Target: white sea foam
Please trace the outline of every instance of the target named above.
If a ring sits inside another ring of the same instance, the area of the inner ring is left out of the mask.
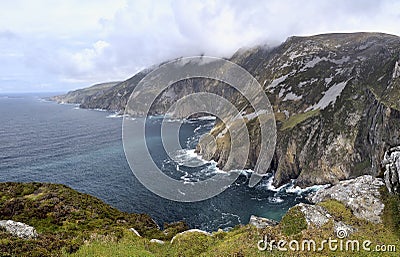
[[[107,118],[123,118],[124,116],[124,115],[117,113],[113,113],[115,114],[111,114],[107,116],[105,117]]]
[[[213,116],[209,115],[211,116],[206,116],[198,117],[197,120],[216,120],[216,118],[217,117]]]
[[[314,192],[319,190],[322,189],[326,188],[330,186],[330,184],[327,184],[323,185],[315,185],[308,187],[304,188],[300,188],[302,187],[292,185],[291,187],[286,190],[286,192],[291,193],[298,194],[298,195],[306,193]]]
[[[198,127],[194,129],[194,133],[196,133],[204,126],[200,125]]]
[[[260,187],[264,187],[265,186],[268,190],[276,192],[278,192],[289,186],[289,184],[286,184],[281,186],[277,188],[273,185],[274,176],[271,173],[271,175],[266,182],[267,183],[264,183],[260,184]]]
[[[108,110],[103,109],[99,108],[95,108],[91,110],[102,112],[108,112]]]
[[[271,203],[281,203],[285,201],[282,199],[282,198],[274,196],[275,197],[268,197],[268,201]]]
[[[209,162],[201,158],[201,156],[196,153],[195,150],[196,149],[183,149],[178,151],[173,155],[173,159],[180,165],[187,166],[199,166],[207,163]]]
[[[295,186],[295,180],[293,180],[289,183],[283,185],[277,188],[273,185],[273,181],[274,177],[272,174],[264,184],[260,184],[261,187],[266,187],[268,190],[276,192],[283,192],[296,194],[300,195],[303,194],[317,191],[321,189],[326,188],[330,186],[330,184],[320,185],[315,185],[308,187],[304,188],[298,187],[300,186]]]
[[[53,103],[53,101],[45,99],[46,98],[39,98],[41,97],[37,98],[39,102],[46,103]]]
[[[239,223],[241,223],[241,220],[239,215],[231,213],[227,213],[223,212],[220,214],[222,214],[222,218],[225,219],[228,217],[233,217],[233,218],[238,220]]]

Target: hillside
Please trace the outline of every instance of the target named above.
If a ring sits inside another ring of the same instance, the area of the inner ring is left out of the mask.
[[[269,220],[255,217],[248,225],[240,225],[229,231],[218,230],[211,233],[197,230],[190,230],[181,222],[164,225],[162,232],[148,215],[123,213],[113,208],[94,197],[77,192],[63,185],[36,183],[0,183],[0,220],[12,220],[33,226],[37,233],[34,238],[21,238],[6,231],[0,222],[0,256],[7,256],[161,256],[183,256],[187,257],[208,256],[285,256],[289,253],[298,256],[376,256],[375,246],[386,247],[386,252],[383,256],[396,256],[400,245],[400,223],[398,215],[400,201],[398,196],[389,195],[381,180],[367,175],[312,194],[309,198],[314,204],[299,204],[291,208],[278,224]],[[359,250],[339,250],[331,251],[328,247],[318,250],[323,239],[342,240],[357,240],[361,243]],[[276,247],[279,240],[292,241],[313,240],[317,243],[316,250],[297,250],[281,251]],[[271,248],[266,248],[260,240],[266,239],[271,243]],[[362,243],[366,240],[370,240],[369,248],[362,248]],[[373,201],[373,207],[380,206],[372,210],[369,201]],[[354,197],[352,204],[347,200]]]
[[[13,236],[1,229],[0,234],[0,256],[59,256],[62,252],[67,253],[75,252],[87,241],[96,238],[112,238],[116,240],[122,238],[124,231],[134,227],[143,236],[170,240],[176,233],[188,229],[184,223],[166,224],[165,230],[161,231],[156,223],[147,214],[130,214],[122,212],[108,205],[91,195],[80,193],[64,185],[40,183],[13,183],[0,183],[0,220],[11,220],[25,223],[36,228],[38,238],[24,239]]]
[[[399,103],[400,77],[399,63],[400,49],[400,37],[379,33],[350,33],[348,34],[329,34],[306,37],[291,37],[278,47],[268,48],[263,46],[239,50],[230,60],[248,70],[263,86],[273,107],[278,130],[276,147],[272,164],[268,172],[275,172],[274,185],[279,186],[295,178],[297,184],[303,187],[315,184],[338,183],[338,181],[366,174],[383,176],[381,164],[385,151],[400,144],[400,107]],[[227,85],[205,79],[188,79],[179,82],[172,86],[161,95],[151,110],[151,114],[164,113],[178,99],[190,93],[205,91],[221,95],[232,103],[240,110],[244,109],[251,116],[252,109],[240,94]],[[130,94],[137,84],[151,69],[139,73],[130,79],[104,91],[100,91],[94,96],[85,98],[81,104],[82,108],[100,108],[114,111],[123,112]],[[199,149],[205,158],[216,160],[221,168],[226,164],[229,145],[229,133],[225,133],[224,124],[217,123],[211,134],[218,139],[216,152],[200,142]],[[251,149],[246,168],[253,168],[258,157],[260,136],[258,120],[254,119],[247,122],[247,126],[250,132]]]
[[[93,85],[87,88],[80,89],[68,92],[67,94],[58,96],[54,96],[50,98],[53,102],[54,101],[61,103],[82,104],[87,101],[88,101],[88,98],[95,97],[97,96],[95,95],[101,96],[103,95],[105,91],[112,88],[120,83],[121,82],[108,82],[106,83],[102,83]]]

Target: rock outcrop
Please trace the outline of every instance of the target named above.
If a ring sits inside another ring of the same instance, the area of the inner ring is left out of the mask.
[[[294,206],[299,207],[301,212],[303,213],[307,223],[308,228],[320,228],[329,222],[333,222],[333,228],[336,236],[342,238],[346,237],[355,232],[356,229],[340,220],[335,219],[333,215],[327,211],[324,207],[317,205],[308,204],[301,203]]]
[[[389,149],[385,154],[384,159],[382,163],[385,169],[384,174],[385,183],[387,188],[390,193],[400,194],[400,173],[399,175],[400,169],[400,146],[399,146]]]
[[[342,180],[366,174],[376,176],[381,174],[381,162],[387,149],[400,144],[400,80],[398,76],[399,69],[400,37],[379,33],[351,33],[347,34],[329,34],[306,37],[291,37],[279,46],[272,48],[262,46],[240,50],[232,56],[231,61],[241,66],[251,73],[263,87],[273,107],[277,126],[277,143],[271,167],[265,171],[274,173],[274,185],[279,186],[296,179],[296,184],[302,187],[318,184],[335,184]],[[248,117],[246,123],[250,136],[250,152],[245,168],[254,168],[260,149],[260,124],[250,104],[237,92],[227,85],[205,79],[187,79],[177,83],[163,92],[153,106],[150,114],[158,114],[165,113],[173,103],[182,97],[191,93],[204,91],[220,95],[232,103]],[[123,112],[129,96],[140,80],[149,72],[157,66],[137,74],[126,81],[87,97],[80,103],[82,108],[98,108]],[[230,148],[229,135],[221,122],[217,122],[210,134],[216,139],[216,145],[200,143],[198,149],[205,158],[215,160],[222,169],[227,162]],[[189,105],[184,107],[191,110]]]
[[[139,232],[135,229],[133,228],[128,229],[133,232],[136,236],[141,237],[142,237]]]
[[[151,239],[150,242],[151,243],[164,244],[165,242],[161,240],[157,239]]]
[[[300,207],[301,213],[302,211],[304,215],[307,223],[310,227],[310,225],[320,227],[327,223],[331,218],[332,220],[332,215],[328,213],[328,211],[321,206],[308,204],[301,203],[297,205],[295,205]]]
[[[104,83],[96,84],[87,88],[75,90],[75,91],[68,92],[67,94],[58,96],[54,96],[50,98],[50,99],[59,103],[81,104],[82,105],[88,101],[91,101],[88,99],[97,99],[95,98],[100,97],[106,92],[110,89],[117,85],[117,84],[121,82],[106,82],[108,83]]]
[[[375,178],[369,175],[365,175],[353,179],[342,181],[336,185],[310,194],[307,198],[311,202],[316,204],[330,199],[336,200],[342,203],[351,210],[356,217],[367,220],[371,222],[378,223],[382,222],[381,217],[384,207],[383,201],[381,201],[379,189],[384,185],[384,181],[379,178]]]
[[[208,236],[212,236],[212,234],[206,231],[205,231],[198,229],[191,229],[184,231],[177,234],[171,239],[170,243],[172,244],[175,240],[183,235],[191,233],[196,233]]]
[[[400,66],[398,61],[396,61],[395,66],[393,73],[393,79],[399,78],[400,76]]]
[[[18,222],[11,220],[0,220],[0,227],[4,229],[8,232],[14,236],[16,236],[23,239],[32,239],[37,238],[38,234],[35,228],[24,223]]]
[[[256,228],[261,229],[265,228],[269,226],[275,226],[279,224],[277,221],[269,219],[263,217],[259,217],[254,215],[251,215],[249,222],[249,224],[255,226]]]

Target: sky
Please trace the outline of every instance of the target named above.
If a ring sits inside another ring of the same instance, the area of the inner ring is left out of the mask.
[[[144,68],[173,58],[205,54],[210,56],[229,57],[239,48],[263,45],[276,46],[290,36],[304,36],[325,33],[371,31],[400,35],[400,1],[392,0],[330,0],[235,0],[153,0],[85,0],[54,1],[50,0],[20,0],[6,1],[2,0],[0,6],[0,93],[17,92],[63,92],[92,85],[101,82],[125,80]]]

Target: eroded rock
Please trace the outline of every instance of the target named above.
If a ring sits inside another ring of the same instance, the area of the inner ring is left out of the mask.
[[[155,243],[162,244],[166,243],[164,241],[157,239],[152,239],[151,238],[150,243]]]
[[[357,231],[358,230],[352,227],[353,226],[348,225],[341,221],[339,221],[334,223],[334,229],[335,235],[339,238],[345,238],[352,234],[353,233]]]
[[[170,243],[172,244],[176,238],[185,234],[192,233],[198,233],[203,234],[207,236],[211,236],[211,232],[210,234],[209,232],[198,229],[190,229],[185,231],[184,231],[175,235],[171,240]]]
[[[4,228],[5,230],[14,236],[25,239],[32,239],[37,238],[38,235],[35,228],[24,223],[18,222],[11,220],[1,220],[0,223],[0,227]]]
[[[399,194],[400,194],[400,178],[399,174],[400,170],[400,146],[398,146],[390,149],[385,153],[383,162],[381,163],[384,165],[385,169],[384,175],[385,183],[387,188],[390,193]]]
[[[301,211],[304,215],[308,226],[315,226],[320,227],[327,223],[331,218],[332,220],[332,215],[328,213],[328,211],[324,208],[321,206],[301,203],[296,206],[299,206]]]
[[[343,203],[346,207],[350,208],[355,216],[361,219],[364,219],[374,223],[381,223],[381,215],[384,208],[384,205],[380,198],[379,189],[385,184],[383,180],[369,175],[365,175],[353,179],[342,181],[332,187],[320,190],[309,195],[307,199],[313,203],[318,203],[326,200],[333,199]]]
[[[274,226],[278,225],[278,222],[274,220],[262,217],[254,216],[256,215],[251,215],[249,222],[249,224],[253,225],[254,226],[259,229],[262,229],[269,226]]]
[[[132,228],[128,229],[133,232],[136,236],[141,237],[142,237],[136,229]]]

